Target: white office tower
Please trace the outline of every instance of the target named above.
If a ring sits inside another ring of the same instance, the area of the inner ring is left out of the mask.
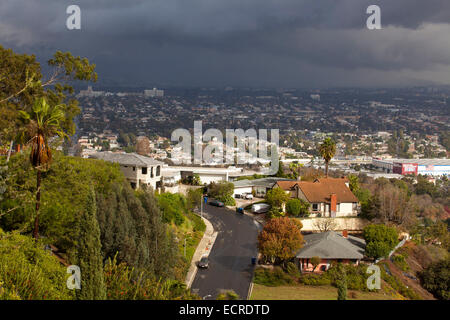
[[[156,88],[151,89],[153,90],[144,90],[144,95],[147,97],[163,97],[164,95],[164,90],[159,90]]]

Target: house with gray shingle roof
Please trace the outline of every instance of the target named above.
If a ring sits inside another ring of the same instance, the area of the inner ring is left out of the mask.
[[[317,233],[306,235],[304,237],[305,244],[296,254],[301,271],[326,271],[330,266],[333,261],[345,263],[351,263],[357,265],[363,259],[365,250],[365,243],[364,239],[359,238],[349,235],[346,230],[342,234],[332,231],[326,231],[328,232]],[[311,262],[312,257],[320,257],[320,263],[315,270]]]
[[[118,153],[107,151],[109,152],[98,152],[89,156],[93,158],[119,164],[122,172],[130,183],[132,188],[136,189],[144,185],[150,186],[155,190],[161,187],[161,169],[164,163],[151,158],[133,153]]]

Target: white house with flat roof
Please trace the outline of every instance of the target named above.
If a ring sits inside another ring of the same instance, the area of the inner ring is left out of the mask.
[[[151,158],[133,153],[116,153],[108,151],[109,152],[98,152],[90,155],[90,158],[93,158],[107,161],[119,164],[122,172],[130,183],[132,188],[135,189],[142,187],[143,185],[150,186],[155,190],[161,188],[161,169],[164,163]]]

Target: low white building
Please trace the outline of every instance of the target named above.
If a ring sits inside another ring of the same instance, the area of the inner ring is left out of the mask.
[[[132,188],[135,189],[139,188],[144,185],[150,186],[155,190],[161,188],[161,169],[164,163],[145,156],[139,155],[135,153],[115,153],[107,151],[109,152],[98,152],[90,155],[91,158],[103,160],[119,164],[122,172],[130,183]]]

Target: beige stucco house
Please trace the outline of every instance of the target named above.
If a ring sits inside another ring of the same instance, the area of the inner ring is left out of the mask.
[[[164,163],[151,158],[133,153],[116,153],[108,151],[109,152],[99,152],[95,153],[90,156],[92,158],[103,160],[119,164],[122,171],[133,189],[141,188],[143,185],[150,186],[155,190],[161,188],[161,169]]]

